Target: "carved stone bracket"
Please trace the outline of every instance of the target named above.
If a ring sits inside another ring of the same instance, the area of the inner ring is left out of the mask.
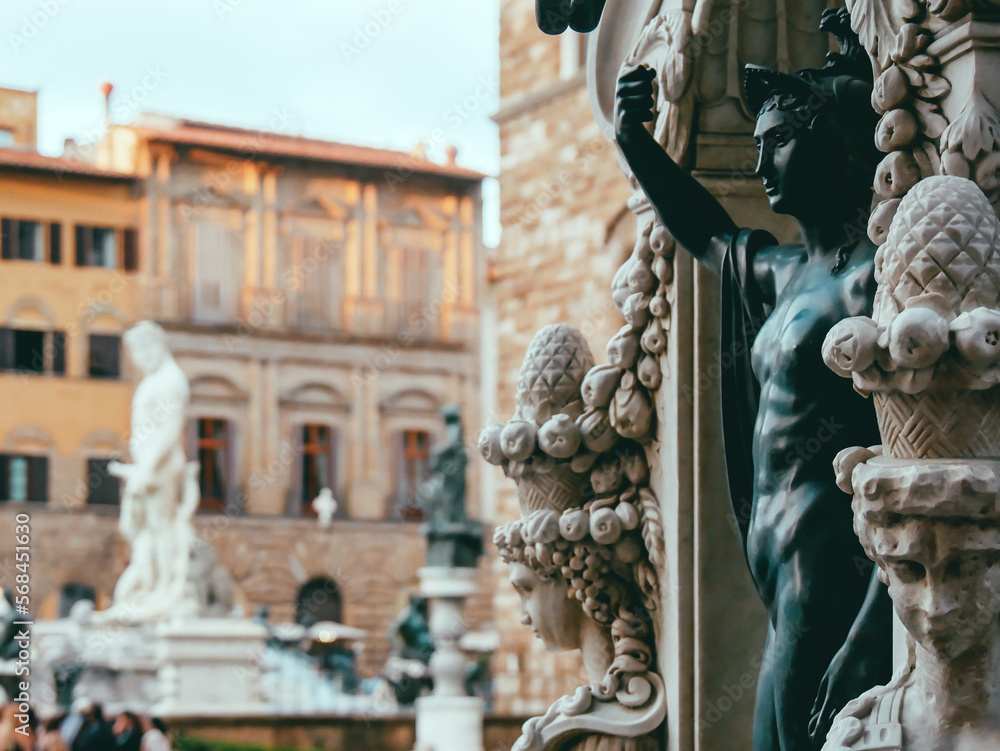
[[[580,687],[575,694],[564,696],[552,705],[544,715],[529,720],[522,728],[522,735],[511,751],[545,751],[555,748],[561,748],[564,743],[584,733],[623,736],[627,727],[629,737],[640,737],[653,732],[663,721],[667,709],[663,680],[655,673],[648,672],[632,676],[626,688],[621,690],[610,700],[599,698],[589,686]]]
[[[500,555],[511,567],[511,579],[521,596],[525,622],[553,649],[581,649],[590,684],[555,703],[546,714],[527,723],[517,749],[556,749],[567,736],[594,733],[623,738],[642,737],[655,730],[665,718],[666,702],[662,680],[654,672],[655,643],[650,614],[659,607],[658,573],[665,561],[661,510],[649,486],[649,469],[642,445],[622,437],[619,429],[635,395],[633,374],[615,365],[597,367],[582,334],[568,326],[557,324],[540,329],[531,343],[520,372],[515,415],[507,424],[488,427],[480,435],[480,448],[487,461],[500,466],[517,483],[521,518],[496,529],[494,540]],[[610,347],[638,349],[638,340],[613,342]]]

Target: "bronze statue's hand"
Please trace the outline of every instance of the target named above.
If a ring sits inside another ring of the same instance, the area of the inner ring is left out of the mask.
[[[809,734],[818,749],[822,746],[837,714],[851,701],[857,698],[870,689],[886,682],[886,665],[881,664],[892,657],[888,655],[880,655],[881,659],[866,659],[857,655],[857,650],[849,641],[836,654],[822,679],[812,711],[812,715],[809,725]]]
[[[648,135],[644,124],[653,121],[655,117],[652,111],[655,104],[653,86],[655,71],[645,66],[637,66],[625,72],[620,78],[616,94],[615,121],[616,134],[618,143],[625,149],[629,139],[641,132]]]

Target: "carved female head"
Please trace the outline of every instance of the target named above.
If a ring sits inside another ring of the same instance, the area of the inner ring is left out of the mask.
[[[996,499],[1000,492],[1000,466],[993,463],[965,461],[914,464],[907,460],[874,458],[859,463],[850,471],[854,492],[854,527],[867,555],[878,565],[878,577],[888,586],[898,617],[918,645],[942,658],[952,659],[994,639],[1000,639],[1000,515],[996,510]]]
[[[918,644],[928,651],[947,659],[954,659],[990,638],[1000,638],[1000,529],[988,529],[967,519],[927,518],[912,517],[893,532],[897,542],[891,553],[877,555],[880,579],[888,585],[900,621]]]

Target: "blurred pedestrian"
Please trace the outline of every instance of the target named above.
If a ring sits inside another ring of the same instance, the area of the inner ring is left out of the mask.
[[[109,723],[105,719],[101,705],[94,703],[89,703],[89,708],[83,714],[83,722],[71,746],[71,751],[111,751],[115,748],[114,740]]]
[[[116,751],[140,751],[142,732],[141,724],[139,718],[134,712],[124,711],[116,719],[112,730],[114,737],[114,747]]]
[[[55,715],[47,717],[41,722],[36,744],[35,751],[69,751],[69,745],[65,740],[60,730],[64,718],[60,715]]]
[[[140,751],[172,751],[172,747],[169,740],[167,728],[165,724],[160,718],[156,717],[149,718],[144,716],[142,720],[143,735],[141,741]]]

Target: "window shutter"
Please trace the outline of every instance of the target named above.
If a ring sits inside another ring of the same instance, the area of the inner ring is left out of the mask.
[[[49,226],[49,261],[54,265],[61,265],[61,233],[62,225],[59,223],[51,223]]]
[[[0,501],[10,501],[10,496],[9,459],[9,455],[0,455]]]
[[[77,267],[87,266],[87,256],[86,247],[87,231],[85,227],[77,225],[75,228],[75,263]]]
[[[339,430],[335,427],[330,425],[329,454],[329,468],[330,474],[329,481],[329,485],[335,497],[338,501],[338,508],[336,516],[346,518],[346,510],[344,500],[344,493],[341,482],[340,468],[338,460],[339,456]]]
[[[134,272],[138,271],[139,260],[138,259],[138,243],[137,230],[133,228],[125,228],[123,235],[123,246],[124,268],[125,272]]]
[[[66,333],[59,331],[55,331],[51,333],[52,349],[52,373],[60,375],[65,375],[66,371]]]
[[[39,502],[48,502],[48,458],[35,456],[28,459],[28,500]]]
[[[291,443],[293,454],[293,461],[291,482],[286,507],[288,516],[295,517],[300,517],[304,515],[304,505],[312,500],[307,501],[303,497],[305,484],[303,480],[304,465],[303,434],[305,428],[301,425],[292,425]]]
[[[5,370],[14,370],[16,366],[16,360],[15,333],[13,329],[7,328],[0,328],[0,371]]]
[[[224,458],[223,473],[225,508],[226,514],[241,515],[244,511],[243,507],[244,503],[241,492],[241,488],[236,473],[236,468],[238,464],[237,442],[238,438],[237,422],[227,420],[223,421],[225,433],[226,447]]]
[[[398,431],[393,437],[393,463],[394,469],[393,476],[394,482],[387,515],[394,519],[403,519],[403,510],[406,504],[405,489],[405,484],[404,480],[406,472],[405,461],[405,431]]]
[[[2,245],[2,259],[12,259],[16,257],[13,240],[12,227],[12,220],[5,218],[0,221],[0,245]]]

